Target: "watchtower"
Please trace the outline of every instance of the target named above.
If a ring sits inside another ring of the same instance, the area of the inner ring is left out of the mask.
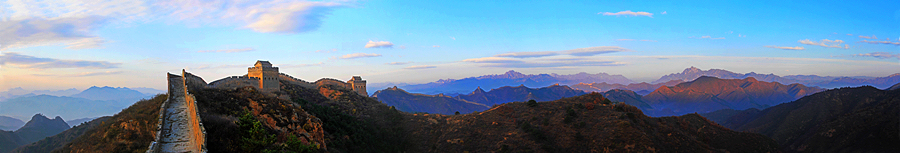
[[[368,96],[366,89],[366,80],[362,80],[360,76],[353,76],[353,78],[346,82],[351,85],[352,90],[357,92],[359,95]]]
[[[267,61],[258,60],[253,67],[248,68],[248,72],[247,76],[251,78],[256,78],[259,82],[259,86],[258,88],[263,90],[270,91],[276,91],[280,90],[279,82],[278,80],[279,72],[278,67],[272,67],[271,63]]]

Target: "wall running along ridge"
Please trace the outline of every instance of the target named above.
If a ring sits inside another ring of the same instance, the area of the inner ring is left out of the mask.
[[[207,152],[205,141],[206,132],[199,115],[194,96],[188,92],[188,84],[193,86],[202,84],[201,88],[206,86],[204,81],[200,78],[188,73],[183,70],[182,76],[175,75],[170,73],[167,75],[168,83],[168,98],[161,106],[159,119],[156,131],[156,136],[154,141],[150,145],[146,153],[171,153],[194,152],[204,153]]]

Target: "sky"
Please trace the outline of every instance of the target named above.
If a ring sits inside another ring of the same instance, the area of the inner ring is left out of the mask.
[[[356,74],[371,83],[420,83],[500,73],[513,70],[528,74],[550,73],[571,74],[580,72],[618,74],[636,81],[654,81],[663,75],[679,72],[692,66],[702,69],[723,69],[740,73],[751,72],[782,75],[863,76],[881,77],[900,72],[900,1],[697,1],[566,1],[311,1],[278,0],[269,2],[238,0],[211,1],[203,0],[119,0],[64,1],[0,0],[0,91],[17,87],[32,90],[64,89],[97,86],[166,88],[165,72],[179,73],[182,69],[202,77],[208,82],[229,76],[241,76],[258,60],[268,60],[282,72],[307,81],[329,78],[347,80]]]

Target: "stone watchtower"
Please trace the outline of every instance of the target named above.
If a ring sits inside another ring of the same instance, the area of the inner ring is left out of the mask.
[[[255,63],[253,67],[248,68],[248,72],[247,76],[251,78],[255,78],[259,80],[259,86],[258,88],[263,90],[270,91],[276,91],[280,90],[279,81],[278,76],[279,78],[279,72],[278,67],[272,67],[272,64],[269,62],[260,60]]]
[[[351,80],[347,81],[348,85],[349,83],[353,91],[356,91],[359,95],[368,96],[366,89],[366,80],[362,80],[360,76],[353,76]]]

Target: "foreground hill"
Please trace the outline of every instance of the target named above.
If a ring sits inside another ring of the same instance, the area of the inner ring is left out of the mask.
[[[53,119],[49,119],[41,114],[35,114],[30,121],[29,121],[22,127],[15,131],[15,134],[21,138],[25,144],[35,142],[44,138],[55,135],[70,128],[70,127],[62,118],[58,116]]]
[[[690,82],[682,83],[672,87],[661,87],[653,92],[643,97],[643,100],[651,106],[654,110],[647,112],[652,116],[656,116],[677,115],[698,112],[699,113],[705,113],[723,109],[730,109],[741,110],[751,108],[763,109],[768,107],[798,99],[804,96],[824,90],[816,87],[809,87],[799,84],[784,85],[776,82],[768,82],[758,81],[754,78],[738,79],[722,79],[704,76]]]
[[[745,131],[759,133],[770,137],[777,141],[785,151],[792,152],[895,152],[900,150],[900,136],[897,129],[900,129],[900,90],[880,90],[870,86],[852,88],[844,88],[825,91],[802,98],[793,102],[781,104],[755,113],[743,113],[748,115],[737,115],[730,117],[724,122],[727,127],[740,131]]]
[[[416,114],[407,118],[403,125],[412,131],[414,146],[409,152],[658,152],[774,152],[777,148],[777,144],[764,136],[757,134],[731,131],[695,114],[691,114],[678,117],[653,118],[645,116],[636,107],[620,104],[615,105],[601,104],[605,99],[599,92],[585,95],[529,105],[523,102],[517,102],[502,104],[484,112],[471,114],[450,116],[440,115]]]
[[[167,95],[158,95],[152,98],[138,101],[129,107],[103,121],[99,125],[89,126],[85,126],[86,130],[79,136],[63,146],[58,148],[53,149],[53,152],[143,152],[147,150],[150,143],[155,137],[155,130],[158,120],[159,112],[161,104],[166,100]],[[43,144],[49,146],[56,144],[51,143]],[[85,130],[80,128],[76,130]]]
[[[386,104],[392,106],[401,111],[408,112],[424,112],[442,114],[453,114],[457,112],[464,113],[468,113],[476,111],[481,111],[489,109],[490,107],[486,105],[465,100],[455,98],[441,94],[437,95],[430,95],[410,93],[396,87],[388,88],[376,92],[371,96]]]

